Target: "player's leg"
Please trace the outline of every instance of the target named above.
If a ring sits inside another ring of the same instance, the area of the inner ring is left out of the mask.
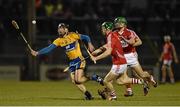
[[[139,64],[132,66],[132,68],[140,77],[141,78],[145,80],[147,80],[151,83],[153,83],[151,84],[155,87],[157,87],[157,83],[154,79],[152,75],[150,75],[147,71],[143,71],[143,70],[140,64]]]
[[[170,81],[171,83],[175,83],[174,74],[171,66],[169,66],[169,71],[168,69],[169,73]]]
[[[125,86],[126,88],[124,96],[126,97],[131,96],[133,96],[132,85],[133,84],[126,84]],[[127,73],[129,72],[127,71],[123,73],[126,75],[129,75]]]
[[[87,97],[84,97],[88,100],[91,100],[92,98],[92,96],[89,91],[88,92],[86,88],[83,84],[79,84],[75,82],[75,76],[73,71],[70,75],[73,85],[74,83],[82,93],[85,93],[83,94]]]
[[[109,90],[110,88],[110,95],[109,100],[117,99],[116,98],[116,94],[114,89],[112,83],[113,80],[118,78],[120,75],[121,74],[123,74],[127,69],[127,64],[122,64],[124,65],[113,65],[110,71],[106,76],[104,79],[104,84]]]
[[[125,53],[125,57],[127,62],[128,67],[131,68],[131,66],[139,64],[137,56],[137,53],[132,53],[134,52],[126,54]],[[124,96],[129,97],[127,96],[132,96],[133,95],[132,88],[132,84],[126,84],[128,85],[124,85],[126,86],[126,90]],[[128,70],[124,73],[126,73],[127,76],[128,74]],[[131,71],[133,70],[132,68]]]
[[[117,84],[121,85],[134,84],[143,84],[144,83],[142,79],[130,78],[130,76],[129,78],[127,74],[123,73],[123,75],[122,73],[120,77],[119,75],[119,77],[116,82],[117,82]]]
[[[167,69],[168,69],[169,76],[170,80],[171,83],[175,83],[174,75],[171,64],[171,62],[173,61],[169,60]]]
[[[124,96],[126,97],[133,96],[132,85],[133,84],[127,84],[125,85],[126,89]]]
[[[91,78],[88,78],[85,76],[84,69],[86,65],[86,63],[87,62],[83,61],[81,62],[76,65],[75,76],[75,82],[79,83],[83,83],[90,79]]]
[[[148,94],[149,88],[146,82],[145,83],[143,79],[140,79],[132,78],[128,77],[128,75],[124,73],[120,76],[119,77],[116,82],[120,85],[122,85],[126,84],[124,85],[129,84],[142,84],[143,85],[144,95],[146,96]]]
[[[161,82],[163,85],[166,81],[166,76],[167,64],[166,63],[168,62],[164,61],[163,60],[163,64],[161,69],[162,73],[162,78]]]
[[[87,81],[88,80],[90,79],[86,77],[85,78],[84,71],[83,69],[79,69],[75,71],[75,82],[79,83],[83,83]]]
[[[105,76],[105,77],[103,82],[106,87],[110,92],[109,95],[110,93],[109,97],[110,96],[108,100],[116,100],[117,97],[116,96],[115,90],[112,83],[113,80],[119,76],[115,74],[111,71]]]

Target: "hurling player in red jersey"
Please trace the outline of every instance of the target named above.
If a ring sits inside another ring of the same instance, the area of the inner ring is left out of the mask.
[[[163,61],[162,68],[162,81],[160,82],[165,83],[166,81],[166,71],[169,71],[170,82],[173,83],[175,82],[174,77],[173,71],[171,65],[173,58],[174,57],[175,64],[176,63],[180,62],[178,60],[178,59],[175,48],[173,44],[172,42],[171,44],[171,39],[169,35],[165,35],[167,36],[164,36],[164,40],[165,42],[163,48],[163,52],[162,50],[161,56],[159,60],[159,61]]]
[[[141,45],[142,43],[141,39],[140,39],[134,31],[127,28],[127,20],[123,17],[118,17],[114,20],[115,28],[118,30],[115,30],[119,33],[119,37],[123,39],[121,39],[122,48],[123,46],[124,55],[126,59],[128,67],[132,68],[132,70],[136,72],[140,78],[145,79],[143,80],[148,80],[150,82],[154,85],[155,88],[157,85],[156,81],[154,80],[152,74],[151,76],[148,72],[144,72],[140,64],[139,65],[138,56],[136,50],[136,48],[134,47]],[[131,96],[133,95],[132,91],[131,84],[127,84],[129,85],[126,85],[126,94],[125,92],[124,96]],[[144,95],[147,95],[148,91],[148,89],[146,88],[144,88]],[[127,75],[127,71],[125,74]]]
[[[107,43],[103,46],[91,53],[95,57],[92,57],[92,60],[95,61],[102,59],[110,55],[112,56],[112,60],[113,64],[111,69],[110,71],[105,77],[103,82],[106,87],[109,91],[109,97],[106,99],[111,100],[115,100],[116,98],[115,90],[114,89],[112,83],[115,78],[117,83],[122,85],[125,84],[143,84],[144,86],[144,81],[139,79],[130,78],[126,75],[123,75],[124,73],[127,69],[127,64],[121,44],[118,32],[112,32],[113,27],[113,23],[111,22],[104,22],[101,27],[103,35],[105,35],[107,38]]]

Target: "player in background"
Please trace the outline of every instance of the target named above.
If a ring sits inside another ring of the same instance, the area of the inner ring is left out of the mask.
[[[145,80],[148,80],[150,82],[154,85],[155,88],[157,85],[156,81],[154,80],[152,75],[151,75],[147,72],[143,71],[143,70],[140,64],[139,63],[138,59],[138,55],[136,51],[136,46],[140,46],[142,43],[141,39],[140,39],[134,31],[127,28],[127,20],[123,17],[117,17],[116,19],[115,17],[114,23],[116,31],[119,33],[119,37],[123,39],[121,39],[122,48],[123,46],[124,55],[126,59],[128,67],[129,67],[134,71],[135,71],[138,76],[141,76],[139,77]],[[132,90],[132,86],[133,85],[130,84],[126,85],[126,91],[124,95],[125,96],[132,96],[133,94]],[[143,88],[145,89],[144,91],[144,95],[147,95],[148,91],[149,90],[145,90],[148,88]],[[127,72],[124,73],[127,75]]]
[[[84,69],[86,64],[85,60],[83,60],[84,58],[82,55],[80,47],[78,40],[82,40],[87,42],[88,44],[88,48],[91,53],[94,49],[94,46],[93,46],[89,37],[89,36],[81,34],[80,34],[73,32],[69,32],[68,26],[69,28],[69,26],[63,23],[60,23],[58,27],[58,32],[59,36],[53,43],[46,47],[38,51],[31,50],[31,54],[34,56],[39,56],[45,54],[47,54],[51,52],[58,47],[60,47],[64,48],[65,51],[67,56],[68,56],[69,62],[69,67],[70,65],[69,72],[70,70],[70,75],[72,82],[73,83],[78,87],[80,91],[84,93],[86,97],[84,97],[88,100],[90,100],[92,99],[92,95],[90,93],[83,84],[85,82],[90,79],[86,77],[84,73]]]
[[[130,84],[128,83],[135,84],[144,84],[143,80],[132,78],[130,78],[126,75],[124,75],[124,71],[125,73],[127,69],[127,64],[121,44],[118,32],[112,32],[113,27],[113,23],[109,22],[104,22],[101,27],[102,33],[102,34],[106,36],[107,40],[107,43],[98,49],[92,52],[92,55],[95,57],[91,57],[93,61],[96,61],[104,58],[110,55],[112,56],[112,60],[113,64],[111,69],[107,75],[105,77],[103,81],[101,78],[100,82],[101,80],[105,86],[109,91],[108,101],[109,100],[116,100],[116,95],[115,90],[112,84],[113,80],[116,80],[117,83],[122,85],[125,84]],[[99,77],[98,76],[94,79],[99,82]]]
[[[162,70],[162,81],[160,82],[165,83],[166,81],[166,72],[168,71],[170,79],[171,84],[172,83],[175,83],[174,75],[173,70],[171,64],[173,60],[173,57],[176,64],[177,63],[179,62],[178,59],[176,52],[176,50],[172,42],[171,41],[171,37],[169,35],[165,35],[164,38],[164,43],[165,41],[163,48],[163,50],[159,59],[160,62],[163,62],[161,70]]]

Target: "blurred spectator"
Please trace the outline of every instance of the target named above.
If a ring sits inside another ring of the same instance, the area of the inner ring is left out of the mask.
[[[71,8],[66,8],[64,12],[64,15],[63,15],[65,19],[69,19],[73,17],[73,12],[72,14]]]
[[[55,6],[54,13],[53,11],[53,16],[62,16],[64,14],[63,11],[64,6],[63,5],[61,0],[57,0],[57,2]]]
[[[44,6],[45,8],[46,16],[50,17],[53,13],[53,11],[55,7],[50,0],[47,0]]]
[[[165,35],[164,37],[164,41],[163,50],[159,59],[160,62],[162,62],[162,69],[161,67],[162,73],[162,81],[160,82],[165,83],[166,83],[166,73],[168,72],[170,78],[170,82],[173,83],[175,83],[174,75],[174,71],[173,71],[171,63],[172,63],[172,62],[174,58],[174,62],[177,63],[179,62],[176,52],[176,50],[172,42],[171,41],[171,37],[169,35]]]
[[[45,14],[45,8],[43,7],[42,0],[37,0],[35,1],[36,5],[35,3],[36,8],[36,12],[37,16],[45,16],[46,12]]]

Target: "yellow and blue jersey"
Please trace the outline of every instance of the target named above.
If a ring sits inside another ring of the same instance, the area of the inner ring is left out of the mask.
[[[71,32],[69,33],[63,37],[61,39],[60,37],[53,41],[53,43],[47,47],[44,48],[38,51],[38,55],[46,54],[50,52],[57,47],[61,47],[64,48],[65,51],[70,61],[70,69],[68,69],[72,72],[73,72],[78,69],[83,69],[85,66],[86,62],[81,60],[85,58],[82,55],[79,42],[78,41],[79,39],[84,40],[88,42],[91,42],[89,36],[75,33],[73,32]]]
[[[72,32],[62,38],[58,38],[55,40],[54,40],[53,44],[57,45],[55,46],[59,46],[63,48],[64,48],[65,51],[70,61],[69,66],[70,66],[69,70],[72,72],[73,72],[78,69],[84,69],[86,64],[86,62],[84,61],[81,62],[81,61],[83,58],[81,51],[79,42],[77,41],[81,38],[80,37],[77,33]]]
[[[72,32],[62,38],[58,38],[55,40],[54,40],[53,44],[57,45],[55,46],[59,46],[63,48],[64,48],[65,51],[69,59],[72,60],[79,57],[82,57],[82,55],[80,47],[78,40],[80,39],[80,36],[76,33]]]

